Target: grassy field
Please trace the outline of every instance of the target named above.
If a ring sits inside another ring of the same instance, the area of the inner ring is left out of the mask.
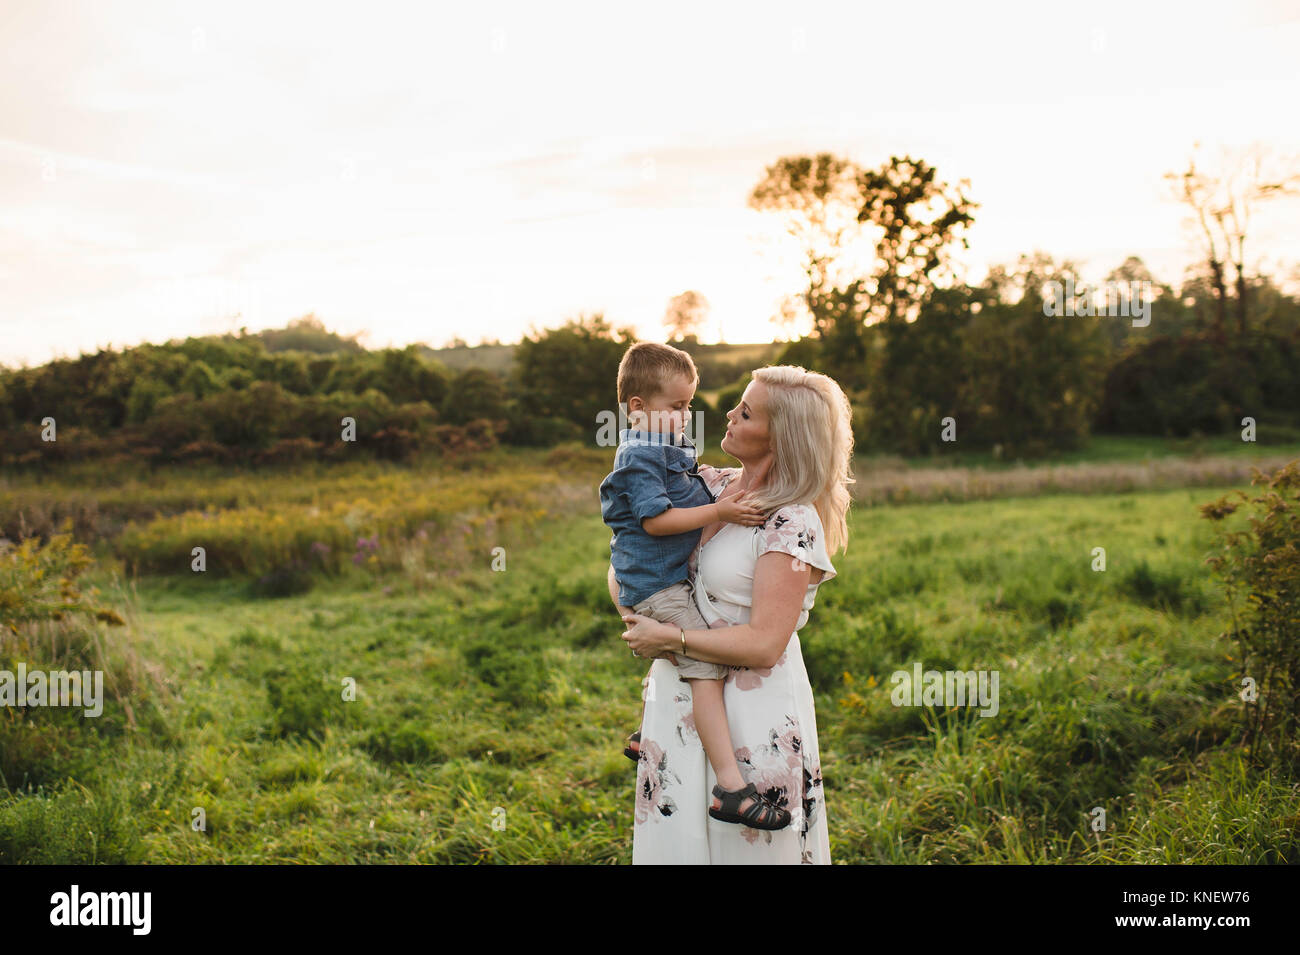
[[[154,477],[121,487],[9,486],[0,499],[0,515],[40,498],[50,521],[76,506],[101,554],[94,580],[127,618],[121,639],[157,670],[127,720],[109,703],[101,721],[31,713],[0,735],[0,862],[630,862],[635,767],[621,755],[622,737],[636,727],[643,665],[626,655],[604,580],[609,537],[596,508],[597,459],[565,452],[496,455],[465,472],[432,473],[380,467],[221,482],[218,475]],[[1072,494],[854,509],[850,550],[835,560],[841,576],[823,589],[801,638],[816,697],[833,861],[840,863],[969,862],[1300,862],[1300,786],[1247,768],[1231,742],[1237,710],[1224,595],[1203,564],[1216,530],[1196,510],[1222,487],[1090,495]],[[919,661],[927,669],[998,669],[1001,707],[997,717],[891,705],[889,674]],[[274,569],[350,514],[358,551],[321,561],[278,586]],[[202,529],[191,508],[203,509],[239,572],[190,573],[188,546]],[[132,579],[112,571],[150,555],[153,569]],[[1093,547],[1106,548],[1106,571],[1091,570]],[[1106,810],[1106,832],[1088,827],[1096,807]],[[346,680],[355,681],[356,700],[342,699]]]
[[[1081,449],[1054,453],[1048,463],[1057,466],[1088,464],[1122,465],[1147,463],[1170,458],[1193,461],[1213,457],[1249,458],[1264,455],[1300,456],[1300,436],[1288,429],[1277,428],[1262,434],[1257,442],[1245,442],[1236,434],[1175,438],[1122,435],[1093,435]],[[859,462],[867,468],[893,468],[902,466],[913,469],[926,469],[940,467],[974,467],[998,470],[1045,463],[998,456],[987,450],[965,451],[955,446],[942,454],[904,458],[885,455],[864,457]]]

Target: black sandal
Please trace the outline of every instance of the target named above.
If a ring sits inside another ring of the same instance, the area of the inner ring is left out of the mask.
[[[623,754],[634,762],[639,762],[640,758],[639,753],[639,748],[633,749],[630,745],[625,747]],[[627,738],[629,743],[634,742],[639,744],[641,738],[639,729]]]
[[[736,791],[725,790],[718,784],[713,789],[713,795],[719,799],[722,804],[720,808],[709,807],[709,816],[721,821],[738,823],[762,830],[778,830],[790,825],[791,817],[789,812],[769,802],[758,794],[755,785],[751,782],[741,789]],[[753,797],[750,806],[742,812],[738,808],[746,797]]]

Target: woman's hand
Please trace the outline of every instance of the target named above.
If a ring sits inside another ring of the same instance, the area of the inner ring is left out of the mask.
[[[664,657],[677,666],[676,658],[668,649],[680,641],[680,631],[678,627],[662,623],[646,616],[633,613],[621,617],[630,627],[621,635],[638,657],[649,659]]]

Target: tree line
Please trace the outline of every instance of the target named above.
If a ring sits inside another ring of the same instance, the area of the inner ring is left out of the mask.
[[[1104,304],[1082,281],[1076,267],[1039,251],[990,270],[983,282],[969,283],[960,277],[956,249],[966,247],[977,208],[966,180],[949,184],[923,159],[897,155],[874,169],[828,153],[784,157],[768,167],[749,197],[749,205],[782,226],[798,251],[804,286],[783,304],[783,317],[805,318],[812,331],[786,349],[778,361],[812,368],[834,376],[852,397],[858,446],[910,455],[937,450],[946,436],[942,421],[950,418],[963,445],[1027,456],[1080,446],[1093,431],[1172,436],[1228,433],[1253,418],[1261,440],[1300,440],[1300,303],[1262,274],[1251,274],[1244,252],[1247,226],[1260,205],[1300,193],[1300,171],[1254,150],[1208,162],[1194,155],[1185,171],[1169,174],[1170,197],[1188,209],[1203,256],[1178,289],[1155,280],[1140,259],[1131,256],[1106,277]],[[1064,310],[1045,301],[1052,289],[1072,299]],[[729,407],[738,388],[720,397]],[[1128,305],[1145,313],[1139,323]]]
[[[1179,436],[1231,433],[1251,417],[1261,440],[1300,440],[1300,301],[1262,274],[1251,274],[1242,251],[1252,204],[1294,192],[1295,176],[1268,172],[1256,157],[1248,175],[1216,176],[1195,164],[1170,178],[1204,235],[1205,258],[1176,288],[1158,280],[1133,256],[1107,274],[1107,285],[1142,300],[1085,307],[1093,296],[1074,265],[1037,252],[992,269],[981,282],[964,281],[955,263],[979,209],[965,181],[949,185],[922,159],[895,156],[874,170],[826,153],[784,157],[766,169],[748,202],[781,226],[797,248],[804,286],[779,306],[782,322],[804,317],[809,332],[772,350],[771,363],[799,365],[834,376],[850,396],[859,448],[912,455],[938,451],[954,429],[961,446],[1026,457],[1079,446],[1094,432]],[[599,413],[616,409],[615,382],[619,361],[635,336],[595,313],[522,337],[504,374],[473,366],[453,372],[421,346],[372,350],[329,331],[312,315],[279,329],[104,350],[31,368],[0,369],[0,461],[35,466],[82,458],[271,462],[367,453],[396,460],[427,451],[450,456],[503,444],[542,446],[592,437]],[[748,381],[748,368],[686,334],[708,309],[707,300],[694,290],[672,300],[667,314],[679,346],[695,355],[704,391],[721,389],[716,408],[701,396],[695,405],[711,416],[731,409]],[[1066,289],[1073,305],[1065,314],[1046,306],[1045,289]],[[1118,304],[1141,306],[1149,320],[1138,323]]]
[[[203,460],[262,464],[307,459],[340,460],[358,452],[398,461],[423,452],[454,456],[504,444],[544,446],[592,434],[597,411],[615,407],[614,382],[623,351],[634,340],[628,330],[617,332],[598,313],[528,337],[515,346],[513,366],[505,376],[476,366],[453,372],[420,345],[373,350],[326,331],[313,316],[256,334],[238,333],[99,351],[30,368],[0,369],[0,461],[10,466],[41,466],[82,459],[143,459],[156,463]],[[718,387],[735,380],[743,366],[701,359],[705,386]],[[354,442],[344,439],[347,418],[353,422]],[[690,336],[681,346],[698,352],[701,347]]]

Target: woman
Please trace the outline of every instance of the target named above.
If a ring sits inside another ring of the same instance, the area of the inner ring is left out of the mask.
[[[770,518],[761,528],[719,523],[706,528],[689,565],[696,601],[711,629],[685,631],[686,651],[693,658],[733,667],[724,684],[724,702],[736,756],[747,782],[756,785],[757,795],[790,812],[793,821],[783,830],[767,831],[712,819],[706,810],[723,805],[714,790],[716,779],[693,726],[690,684],[675,676],[671,651],[682,650],[680,629],[619,608],[630,628],[622,635],[636,655],[655,660],[647,677],[638,766],[633,863],[720,864],[831,863],[813,701],[796,631],[806,622],[819,584],[837,575],[829,556],[846,546],[852,440],[849,401],[833,379],[800,368],[781,366],[757,369],[738,406],[730,412],[722,450],[741,462],[742,468],[715,469],[703,465],[699,471],[719,499],[746,493]]]

